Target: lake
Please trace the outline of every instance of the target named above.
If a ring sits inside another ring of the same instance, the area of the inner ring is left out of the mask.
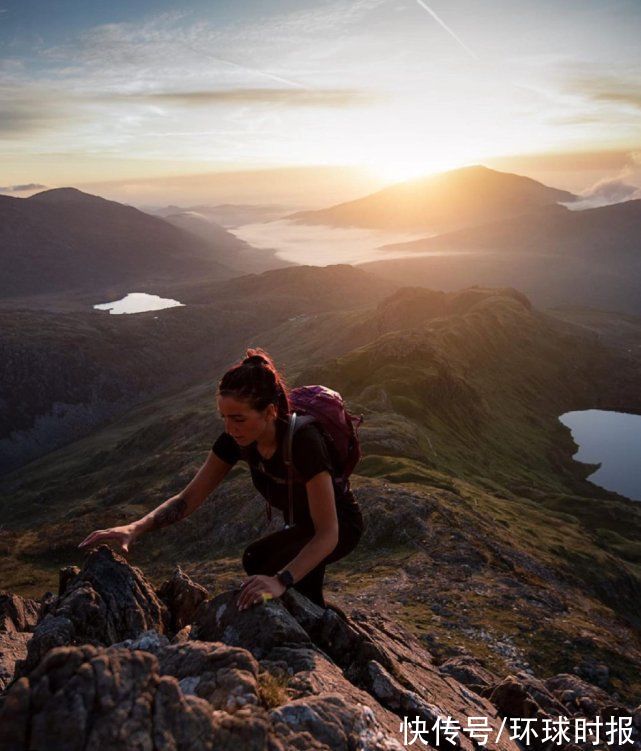
[[[172,307],[183,306],[183,303],[175,300],[145,293],[134,293],[127,294],[124,298],[116,301],[93,305],[94,308],[100,310],[109,310],[110,314],[127,314],[159,310]]]
[[[579,451],[573,456],[576,460],[588,463],[601,463],[601,467],[589,477],[590,481],[606,489],[614,491],[633,500],[641,501],[641,416],[632,414],[591,409],[589,410],[568,412],[560,416],[560,421],[570,429],[575,442],[579,445]]]

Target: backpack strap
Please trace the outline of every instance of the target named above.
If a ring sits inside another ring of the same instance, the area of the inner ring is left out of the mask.
[[[293,454],[292,450],[294,433],[305,425],[315,421],[313,417],[308,415],[299,415],[295,412],[290,414],[289,423],[283,446],[283,459],[288,471],[288,502],[289,500],[287,522],[285,526],[287,528],[293,526],[293,495],[294,473]]]

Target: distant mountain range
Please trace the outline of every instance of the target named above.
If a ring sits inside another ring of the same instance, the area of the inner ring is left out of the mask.
[[[287,218],[301,223],[349,227],[359,227],[409,231],[424,230],[434,234],[452,231],[460,228],[517,215],[537,208],[575,200],[576,196],[569,192],[548,187],[530,178],[496,171],[482,166],[471,166],[393,185],[368,196],[320,210],[294,213]]]
[[[3,272],[0,278],[0,297],[15,297],[40,294],[49,294],[73,290],[95,291],[109,288],[126,292],[134,285],[202,278],[229,278],[241,272],[221,259],[231,260],[235,252],[247,245],[223,230],[217,233],[215,242],[208,242],[159,218],[150,216],[132,207],[87,194],[73,188],[62,188],[42,192],[25,199],[0,196],[0,262]]]
[[[203,216],[208,220],[229,229],[243,225],[253,223],[267,222],[281,218],[292,211],[295,207],[282,205],[242,204],[220,204],[215,206],[203,205],[198,205],[186,207],[171,205],[156,208],[150,207],[140,207],[148,213],[165,218],[178,214],[189,213]]]
[[[430,288],[454,290],[471,284],[513,286],[530,296],[538,306],[578,305],[641,315],[641,199],[608,206],[573,212],[562,206],[547,206],[526,214],[408,243],[381,247],[381,261],[366,263],[362,267],[398,284],[420,284]],[[392,252],[415,253],[416,257],[383,259]]]

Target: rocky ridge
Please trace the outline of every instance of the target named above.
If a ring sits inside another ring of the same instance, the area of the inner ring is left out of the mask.
[[[103,545],[87,557],[82,567],[62,569],[58,595],[47,594],[37,602],[6,594],[0,597],[0,705],[0,748],[15,751],[39,749],[115,749],[301,749],[390,750],[405,747],[401,721],[420,719],[430,729],[439,718],[450,718],[465,728],[470,717],[486,717],[490,733],[486,745],[462,731],[451,744],[429,731],[426,745],[471,750],[478,745],[505,751],[519,746],[507,733],[498,733],[506,718],[605,717],[633,716],[636,727],[641,726],[641,711],[615,705],[606,692],[576,676],[561,674],[543,681],[525,672],[499,679],[470,655],[452,658],[439,666],[419,641],[386,616],[354,609],[345,619],[331,608],[321,609],[294,591],[241,613],[235,607],[236,591],[225,591],[212,598],[179,569],[156,591],[138,569]],[[634,727],[630,748],[641,749],[641,734]]]

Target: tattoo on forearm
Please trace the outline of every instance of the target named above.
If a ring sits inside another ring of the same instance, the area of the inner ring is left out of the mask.
[[[152,529],[158,529],[176,523],[186,516],[187,508],[187,504],[185,500],[181,498],[175,498],[165,503],[156,511],[152,514]]]

